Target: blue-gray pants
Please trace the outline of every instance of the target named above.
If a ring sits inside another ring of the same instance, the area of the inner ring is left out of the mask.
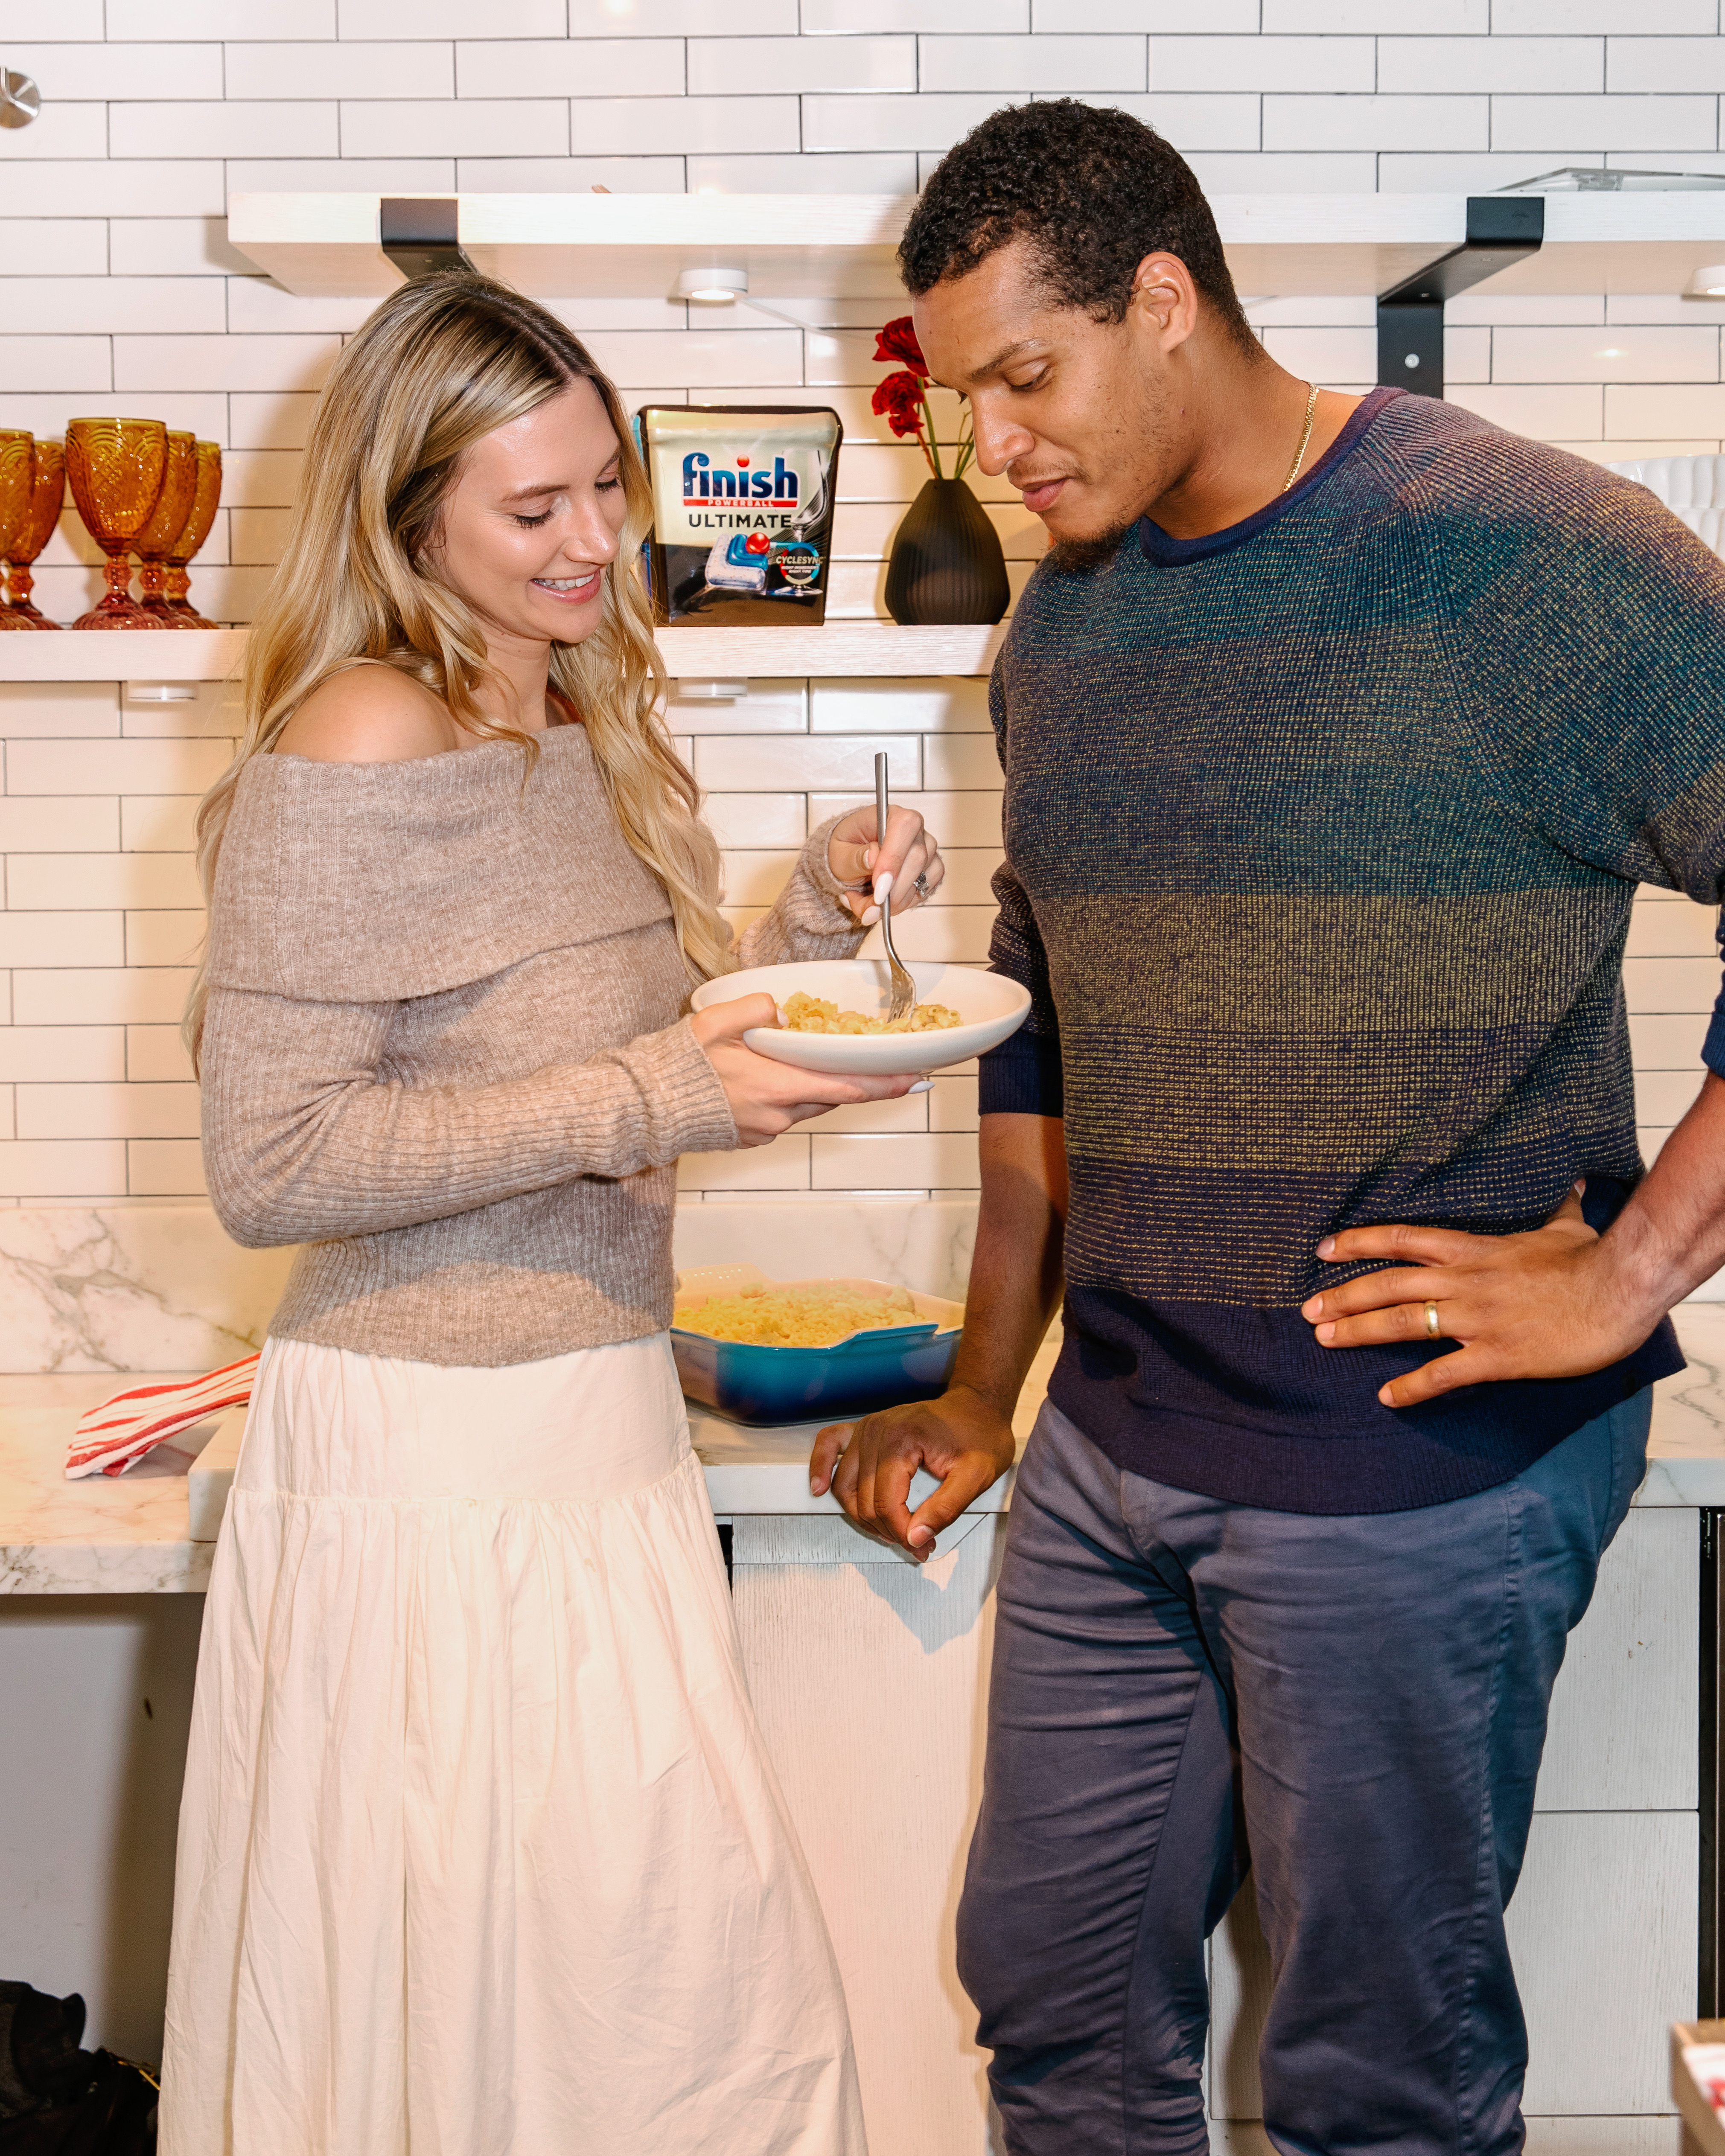
[[[1241,1507],[1124,1473],[1053,1407],[1045,1407],[1019,1469],[999,1586],[984,1794],[958,1920],[959,1974],[975,2003],[1011,2156],[1203,2156],[1208,2148],[1200,2074],[1209,2010],[1204,1945],[1251,1866],[1275,1981],[1260,2056],[1266,2131],[1288,2156],[1510,2156],[1523,2146],[1519,2109],[1527,2041],[1502,1922],[1524,1856],[1552,1687],[1607,1546],[1643,1474],[1651,1394],[1645,1393],[1574,1434],[1516,1480],[1468,1499],[1403,1513],[1317,1517]]]

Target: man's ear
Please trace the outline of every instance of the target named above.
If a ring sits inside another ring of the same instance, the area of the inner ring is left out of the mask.
[[[1169,352],[1189,338],[1198,325],[1199,302],[1196,286],[1185,264],[1178,257],[1163,251],[1143,257],[1135,272],[1127,319],[1142,330],[1153,335],[1163,353]]]

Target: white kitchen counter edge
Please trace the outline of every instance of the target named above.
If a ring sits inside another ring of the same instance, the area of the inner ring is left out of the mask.
[[[159,1594],[204,1590],[244,1416],[237,1412],[225,1421],[190,1471],[66,1482],[63,1472],[65,1443],[75,1416],[100,1396],[100,1382],[89,1378],[0,1378],[0,1594]],[[1675,1315],[1691,1367],[1657,1387],[1649,1472],[1635,1501],[1639,1507],[1725,1507],[1725,1305],[1685,1305]],[[817,1424],[769,1430],[748,1430],[694,1408],[690,1425],[716,1516],[721,1519],[768,1517],[843,1521],[834,1500],[809,1495],[805,1464]],[[1053,1358],[1051,1345],[1037,1358],[1014,1420],[1022,1442],[1040,1409]],[[1012,1477],[998,1483],[942,1541],[942,1551],[957,1546],[978,1519],[1009,1507]],[[877,1562],[891,1555],[856,1534],[856,1557]],[[932,1485],[919,1476],[911,1500],[917,1503]]]

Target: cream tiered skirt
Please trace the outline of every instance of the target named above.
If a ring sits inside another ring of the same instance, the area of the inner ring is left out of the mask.
[[[712,1521],[665,1336],[503,1368],[451,1368],[273,1339],[265,1348],[206,1609],[179,1840],[162,2112],[162,2156],[862,2156],[864,2138],[842,1989],[811,1884],[749,1707]]]

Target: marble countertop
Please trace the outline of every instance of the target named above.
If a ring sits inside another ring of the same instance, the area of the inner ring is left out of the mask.
[[[188,1451],[164,1445],[122,1478],[66,1481],[63,1467],[77,1419],[126,1382],[111,1372],[69,1375],[0,1375],[0,1594],[126,1594],[203,1591],[208,1583],[212,1547],[191,1541],[187,1507]]]
[[[240,1409],[187,1434],[182,1447],[162,1445],[122,1477],[65,1480],[63,1470],[69,1435],[78,1418],[125,1382],[110,1373],[71,1375],[0,1375],[0,1594],[117,1594],[202,1592],[208,1584],[214,1543],[244,1417]],[[691,1404],[691,1431],[716,1517],[843,1514],[834,1499],[809,1495],[806,1467],[818,1422],[769,1430],[749,1429]],[[1058,1344],[1052,1337],[1035,1359],[1014,1419],[1020,1441],[1026,1438],[1042,1401]],[[1009,1475],[978,1501],[972,1518],[1006,1509],[1013,1479]],[[914,1505],[935,1486],[921,1475],[911,1486]],[[961,1523],[942,1537],[943,1549],[966,1532]]]
[[[0,1375],[0,1594],[116,1594],[201,1592],[208,1584],[214,1539],[242,1418],[237,1414],[188,1435],[186,1449],[162,1447],[122,1478],[64,1479],[65,1450],[76,1419],[124,1382],[110,1372],[74,1375]],[[1657,1386],[1649,1471],[1635,1503],[1666,1507],[1725,1506],[1725,1304],[1693,1304],[1679,1308],[1675,1319],[1691,1367]],[[838,1515],[834,1499],[810,1497],[805,1466],[816,1424],[751,1430],[695,1408],[690,1426],[717,1517]],[[1055,1348],[1050,1340],[1033,1365],[1014,1420],[1022,1442],[1040,1407]],[[968,1519],[1004,1510],[1009,1502],[1010,1476],[983,1496]],[[917,1503],[932,1485],[920,1476],[911,1493]],[[942,1539],[943,1550],[967,1532],[963,1522]]]

